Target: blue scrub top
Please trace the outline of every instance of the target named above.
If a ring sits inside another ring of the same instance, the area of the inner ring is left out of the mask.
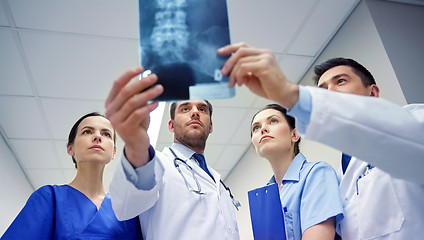
[[[106,195],[99,209],[96,206],[91,200],[78,190],[68,185],[47,185],[40,188],[31,195],[26,204],[19,214],[4,234],[1,239],[106,239],[142,239],[139,221],[137,217],[126,221],[118,221],[113,211],[109,194]]]
[[[337,176],[334,169],[328,164],[324,162],[307,162],[303,154],[299,153],[293,160],[288,169],[282,181],[283,185],[280,195],[282,206],[285,212],[285,219],[288,239],[301,239],[303,232],[310,227],[320,223],[332,217],[336,217],[337,222],[343,219],[343,207],[339,191]],[[275,180],[273,176],[269,182],[274,184]]]

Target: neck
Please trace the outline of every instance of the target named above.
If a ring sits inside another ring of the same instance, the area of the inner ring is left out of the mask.
[[[183,143],[179,141],[176,139],[175,138],[174,143],[177,143],[183,145],[188,148],[194,151],[194,152],[203,154],[204,152],[205,145],[193,146],[186,144],[188,143]]]
[[[290,152],[283,154],[282,153],[276,154],[272,156],[268,156],[266,157],[270,164],[273,170],[275,180],[277,183],[280,190],[281,190],[283,186],[282,181],[291,163],[294,158],[293,153],[293,151],[290,151]]]
[[[84,194],[89,198],[93,200],[94,199],[99,197],[103,199],[106,194],[103,184],[103,177],[104,165],[92,164],[82,164],[81,162],[78,166],[77,174],[73,181],[69,185],[75,188]]]

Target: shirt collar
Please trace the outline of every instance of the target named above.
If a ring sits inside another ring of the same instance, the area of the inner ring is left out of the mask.
[[[283,182],[286,181],[299,181],[300,179],[300,171],[306,161],[306,159],[302,153],[298,153],[292,161],[288,169],[283,178]],[[274,176],[272,176],[268,183],[269,184],[276,183]]]
[[[173,143],[171,147],[172,148],[178,151],[179,152],[185,157],[189,159],[190,159],[195,152],[189,148],[182,144],[178,143]]]

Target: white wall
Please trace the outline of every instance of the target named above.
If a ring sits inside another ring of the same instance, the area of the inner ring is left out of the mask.
[[[0,134],[0,152],[3,154],[0,154],[0,174],[1,178],[0,185],[0,204],[0,236],[2,235],[22,208],[33,190],[20,167],[17,163],[13,155],[4,140]],[[14,195],[11,198],[9,194]]]
[[[367,5],[373,19],[378,32],[380,36],[389,59],[398,79],[403,92],[408,103],[424,103],[424,95],[422,92],[424,88],[423,74],[424,40],[424,6],[420,6],[383,1],[372,1],[368,0]]]
[[[355,10],[347,20],[343,26],[324,50],[313,65],[321,63],[330,58],[337,57],[346,57],[354,59],[366,67],[373,75],[380,90],[380,97],[384,98],[404,106],[406,102],[395,73],[387,54],[385,48],[374,23],[365,1],[361,1]],[[312,80],[313,72],[311,68],[301,81],[301,84],[309,85],[313,85]],[[385,2],[377,1],[381,3]]]
[[[391,48],[396,47],[391,40],[389,44],[384,45],[384,41],[377,28],[381,25],[390,30],[390,27],[380,22],[378,26],[375,25],[373,17],[370,11],[378,11],[379,19],[383,16],[389,16],[397,21],[402,18],[402,27],[409,27],[414,26],[413,30],[424,37],[422,24],[424,21],[414,23],[404,17],[411,7],[410,5],[393,3],[382,1],[373,1],[368,1],[361,1],[342,27],[317,59],[314,65],[334,57],[345,57],[352,58],[366,66],[374,76],[381,91],[380,97],[387,99],[395,103],[402,105],[406,104],[406,100],[404,96],[393,67],[394,61],[389,58],[387,51],[387,46]],[[257,156],[252,146],[246,153],[226,180],[227,185],[231,187],[233,194],[243,204],[241,209],[237,214],[241,240],[254,239],[251,230],[250,216],[247,195],[248,191],[264,185],[268,181],[272,174],[271,168],[267,162]],[[329,162],[336,170],[339,166],[340,158],[340,152],[320,144],[302,139],[303,143],[301,146],[301,152],[304,153],[309,161],[324,161]],[[421,76],[414,79],[412,86],[418,85],[416,81],[422,80],[422,61],[418,62],[421,68],[416,67],[411,70],[410,66],[416,66],[415,58],[410,59],[403,57],[400,61],[404,61],[403,65],[407,65],[409,70]],[[301,85],[313,85],[312,76],[314,75],[311,68],[301,81]],[[396,11],[400,6],[402,10],[397,17]],[[368,2],[372,3],[372,9],[368,8]],[[404,47],[404,42],[397,42]],[[384,37],[391,37],[387,33]],[[422,51],[424,48],[422,47],[417,51]],[[409,40],[401,37],[401,39],[407,41]],[[396,57],[394,53],[390,56]],[[397,34],[394,30],[392,34]],[[423,7],[415,7],[419,9]],[[399,40],[399,36],[395,39]],[[421,45],[424,41],[420,41]],[[423,88],[418,88],[422,91]]]

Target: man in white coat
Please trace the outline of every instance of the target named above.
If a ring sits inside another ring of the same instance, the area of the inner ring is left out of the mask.
[[[121,160],[116,166],[116,170],[110,186],[110,191],[113,208],[118,219],[123,220],[139,216],[144,240],[157,239],[161,240],[172,239],[239,239],[238,229],[233,204],[229,192],[225,188],[220,179],[220,174],[206,165],[203,155],[207,137],[212,131],[212,107],[208,101],[182,101],[171,104],[170,111],[171,119],[168,124],[169,130],[174,133],[174,142],[171,147],[165,148],[163,152],[155,151],[149,142],[147,131],[149,124],[149,113],[157,107],[157,102],[149,102],[163,92],[163,88],[160,84],[152,86],[157,80],[157,76],[153,74],[138,81],[130,82],[131,79],[137,76],[143,71],[143,67],[137,67],[126,72],[116,80],[106,101],[106,115],[125,143],[123,156]]]
[[[320,88],[299,86],[291,83],[286,79],[270,50],[254,48],[242,43],[222,47],[217,52],[221,55],[233,54],[223,67],[222,73],[230,76],[229,86],[245,84],[252,92],[275,101],[288,109],[288,113],[296,118],[296,128],[303,137],[323,143],[340,150],[352,157],[343,174],[340,170],[340,191],[345,210],[345,217],[336,228],[343,240],[358,239],[420,239],[424,234],[424,173],[424,104],[415,104],[402,107],[379,98],[379,90],[371,74],[362,65],[350,59],[336,58],[316,67],[316,81],[319,87],[330,90],[326,91]]]

